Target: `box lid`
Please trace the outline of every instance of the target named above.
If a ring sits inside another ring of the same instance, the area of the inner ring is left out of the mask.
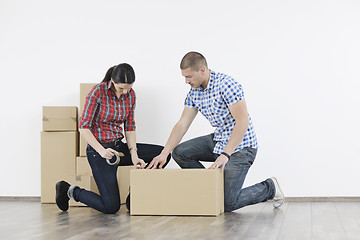
[[[64,107],[44,106],[43,109],[43,117],[42,121],[43,125],[43,131],[76,131],[77,129],[77,107]]]
[[[55,118],[71,118],[77,121],[77,107],[73,106],[43,106],[43,120],[45,121],[46,119]]]

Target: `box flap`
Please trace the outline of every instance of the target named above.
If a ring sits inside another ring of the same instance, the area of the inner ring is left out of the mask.
[[[59,119],[70,118],[74,120],[75,121],[77,121],[77,107],[71,106],[72,107],[62,106],[43,106],[43,121],[49,121],[49,119]]]

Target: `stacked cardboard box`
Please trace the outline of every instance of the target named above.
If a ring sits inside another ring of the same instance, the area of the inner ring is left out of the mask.
[[[75,159],[78,153],[78,143],[77,120],[77,107],[43,107],[43,132],[41,132],[41,203],[55,203],[55,183],[62,180],[65,175],[75,174]]]
[[[76,158],[76,173],[79,175],[92,175],[92,171],[90,166],[89,164],[86,156],[80,156]]]
[[[131,193],[130,206],[130,215],[200,215],[217,216],[224,211],[224,196],[223,173],[222,169],[183,169],[151,170],[133,169],[130,174]]]

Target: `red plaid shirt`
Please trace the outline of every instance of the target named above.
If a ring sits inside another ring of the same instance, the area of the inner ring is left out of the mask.
[[[134,90],[132,88],[127,94],[121,95],[119,99],[111,88],[111,81],[98,84],[90,91],[86,98],[86,100],[83,113],[79,120],[79,128],[91,129],[90,130],[98,141],[103,142],[109,142],[124,137],[123,132],[122,124],[124,124],[124,131],[133,131],[136,129],[135,125],[134,114],[136,98]]]

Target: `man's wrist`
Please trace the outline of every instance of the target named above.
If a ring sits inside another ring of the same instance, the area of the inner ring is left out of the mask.
[[[222,152],[221,155],[223,155],[227,157],[229,161],[230,158],[230,155],[228,153],[224,152]]]
[[[159,155],[159,156],[166,157],[171,153],[169,152],[168,152],[164,149],[166,148],[164,148]]]

